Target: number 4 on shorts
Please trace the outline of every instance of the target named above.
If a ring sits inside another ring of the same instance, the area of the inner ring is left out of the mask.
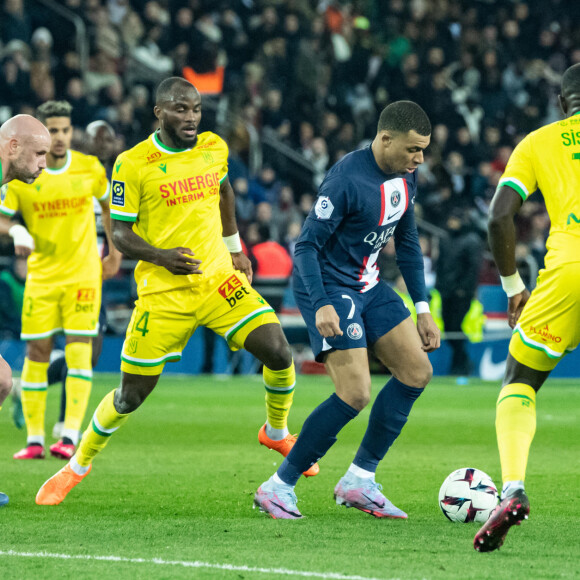
[[[137,321],[133,328],[141,333],[143,337],[149,332],[148,326],[149,312],[145,311]]]

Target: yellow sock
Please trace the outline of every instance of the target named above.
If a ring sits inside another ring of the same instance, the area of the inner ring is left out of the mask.
[[[92,343],[72,342],[65,345],[65,359],[68,367],[68,371],[65,385],[66,391],[66,405],[64,425],[62,435],[71,439],[75,445],[78,441],[79,434],[86,411],[92,387]]]
[[[296,377],[294,362],[286,369],[275,371],[263,366],[263,379],[266,391],[266,402],[267,420],[270,426],[276,429],[283,429],[287,427],[287,419],[293,399]]]
[[[125,423],[130,414],[119,414],[114,407],[114,399],[115,389],[105,396],[97,408],[89,425],[83,435],[76,453],[76,460],[80,466],[86,467],[91,464],[95,456],[104,449],[113,433],[121,426]]]
[[[529,451],[536,430],[536,394],[533,388],[527,385],[519,383],[515,383],[504,386],[499,395],[496,408],[496,430],[502,470],[503,483],[516,480],[524,481]]]
[[[21,378],[21,387],[22,391],[21,396],[23,411],[26,424],[28,437],[27,439],[28,443],[38,443],[44,445],[44,431],[48,378],[47,374],[49,363],[31,361],[26,357],[24,363]]]

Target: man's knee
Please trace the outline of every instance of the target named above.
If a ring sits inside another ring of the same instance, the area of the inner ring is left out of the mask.
[[[342,400],[358,411],[362,410],[369,404],[371,396],[371,384],[370,377],[366,378],[361,376],[349,378],[345,376],[338,378],[335,375],[334,379],[337,394]]]
[[[47,340],[40,340],[36,341],[28,341],[26,349],[26,355],[29,360],[39,362],[49,362],[52,349],[52,342]]]
[[[360,412],[369,404],[370,400],[370,393],[362,391],[357,391],[355,392],[351,392],[345,393],[340,397],[348,404],[355,409]]]
[[[509,353],[508,354],[506,365],[506,369],[502,386],[515,383],[521,383],[530,385],[537,393],[548,377],[551,371],[540,371],[527,366],[519,362]]]
[[[266,366],[272,370],[282,370],[288,368],[292,362],[292,352],[289,344],[279,325],[274,325],[266,331],[262,332],[260,328],[249,335],[246,341],[245,348],[253,354]]]
[[[117,412],[121,414],[126,414],[135,411],[145,400],[155,386],[159,377],[157,376],[140,376],[124,374],[120,385],[115,392],[114,405]],[[133,380],[134,376],[138,380]]]
[[[121,414],[126,414],[134,411],[142,404],[146,397],[143,396],[138,389],[128,388],[121,385],[115,393],[114,404],[116,411]]]
[[[429,359],[426,357],[415,364],[410,364],[403,367],[392,373],[398,380],[407,385],[420,388],[425,388],[432,378],[433,374],[433,369]]]

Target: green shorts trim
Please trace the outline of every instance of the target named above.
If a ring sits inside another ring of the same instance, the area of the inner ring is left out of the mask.
[[[123,353],[121,355],[121,361],[137,366],[147,367],[151,367],[161,365],[167,362],[176,362],[182,359],[182,352],[172,352],[174,353],[169,353],[161,357],[154,359],[141,359],[127,355]]]
[[[274,309],[268,306],[259,309],[248,315],[242,319],[232,327],[225,333],[224,337],[228,343],[229,343],[234,334],[235,334],[242,328],[252,320],[259,316],[263,314],[270,313],[275,313]]]

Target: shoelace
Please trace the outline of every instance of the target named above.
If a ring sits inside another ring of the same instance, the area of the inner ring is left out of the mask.
[[[297,502],[297,497],[295,493],[293,488],[288,489],[282,488],[277,490],[277,494],[284,503],[290,503],[295,506]]]
[[[386,503],[388,501],[381,492],[383,488],[382,485],[373,480],[368,481],[368,486],[363,492],[369,499],[375,496],[375,494],[380,494]]]

